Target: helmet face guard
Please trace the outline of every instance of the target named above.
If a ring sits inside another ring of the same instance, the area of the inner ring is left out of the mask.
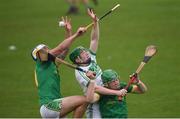
[[[32,51],[31,54],[32,58],[36,61],[37,59],[37,55],[36,57],[37,52],[44,48],[44,47],[48,47],[47,46],[43,44],[41,44],[37,45]]]
[[[106,69],[108,70],[104,70],[101,76],[101,78],[103,82],[103,84],[107,84],[115,80],[118,80],[119,79],[119,75],[118,75],[116,71],[115,73],[115,71],[111,69]]]

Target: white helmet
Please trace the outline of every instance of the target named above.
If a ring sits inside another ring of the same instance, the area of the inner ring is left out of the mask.
[[[40,50],[46,46],[47,45],[41,44],[38,45],[32,50],[31,55],[32,57],[36,62],[37,58],[36,53]]]

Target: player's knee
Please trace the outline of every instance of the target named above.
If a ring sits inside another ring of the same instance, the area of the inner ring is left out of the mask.
[[[100,98],[100,95],[96,93],[94,93],[93,97],[86,97],[86,101],[89,103],[93,103],[97,102]]]

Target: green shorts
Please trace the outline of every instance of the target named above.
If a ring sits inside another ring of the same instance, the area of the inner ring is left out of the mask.
[[[54,111],[58,111],[59,112],[61,110],[62,106],[62,99],[60,98],[61,99],[56,99],[52,101],[45,105],[44,106],[49,109]]]

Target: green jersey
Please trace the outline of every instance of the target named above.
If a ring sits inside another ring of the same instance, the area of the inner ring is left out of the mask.
[[[114,95],[101,95],[99,102],[100,110],[102,118],[127,118],[128,113],[126,101],[126,97],[124,96],[121,101],[118,100],[118,96]],[[121,88],[124,88],[127,84],[125,82],[121,82],[120,85]],[[131,86],[130,86],[127,91],[130,92],[131,92],[131,91],[133,87]]]
[[[36,80],[38,88],[38,92],[40,100],[40,105],[42,105],[46,104],[51,101],[55,99],[61,98],[62,96],[61,97],[60,84],[60,78],[58,70],[56,65],[54,61],[49,61],[51,60],[44,62],[40,62],[38,59],[36,62]]]

